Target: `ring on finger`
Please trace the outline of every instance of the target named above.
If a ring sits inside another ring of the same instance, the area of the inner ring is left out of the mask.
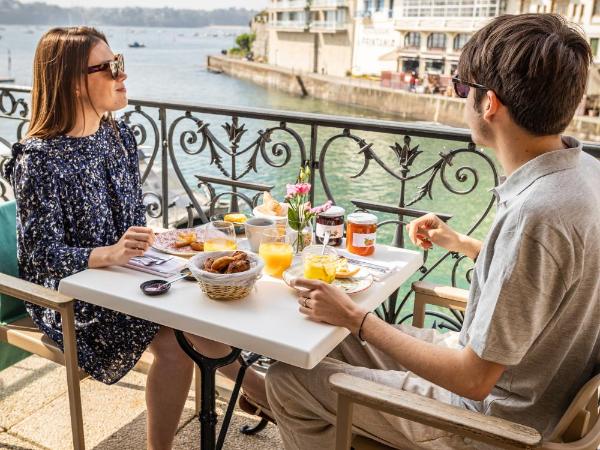
[[[309,304],[308,306],[308,301],[309,299],[305,297],[304,299],[303,297],[303,304],[305,308],[310,309]]]

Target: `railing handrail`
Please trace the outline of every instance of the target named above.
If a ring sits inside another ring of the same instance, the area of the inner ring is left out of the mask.
[[[129,105],[154,108],[164,108],[174,110],[195,112],[244,118],[259,119],[298,124],[315,125],[338,128],[349,128],[357,130],[424,137],[463,142],[471,142],[471,135],[469,129],[451,127],[439,124],[430,124],[361,118],[356,118],[348,116],[340,116],[252,107],[195,103],[186,104],[139,99],[129,99]],[[583,142],[583,150],[597,158],[600,158],[600,143]],[[0,90],[8,90],[16,92],[31,92],[31,87],[4,84],[0,84]]]

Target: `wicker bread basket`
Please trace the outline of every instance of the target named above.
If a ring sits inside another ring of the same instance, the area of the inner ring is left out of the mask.
[[[209,298],[216,300],[239,300],[249,295],[253,288],[257,279],[260,278],[264,264],[257,254],[246,252],[251,266],[248,271],[231,274],[216,274],[203,270],[205,260],[210,257],[215,258],[232,255],[233,251],[219,251],[217,252],[206,252],[200,253],[195,256],[189,261],[188,266],[190,270],[198,282],[201,289]]]

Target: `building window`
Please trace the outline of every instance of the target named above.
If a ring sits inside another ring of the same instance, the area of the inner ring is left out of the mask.
[[[598,51],[600,39],[598,38],[591,38],[590,40],[590,44],[593,56],[595,57],[599,56]]]
[[[378,12],[383,10],[384,8],[384,0],[376,0],[376,5],[375,10]]]
[[[430,49],[445,49],[446,47],[446,35],[443,33],[432,33],[428,36],[427,41],[427,47]]]
[[[419,32],[409,32],[409,33],[405,35],[404,42],[404,46],[406,47],[419,48],[420,46],[421,37]]]
[[[455,36],[453,42],[453,50],[458,51],[462,49],[469,39],[470,37],[468,34],[464,33],[460,33]]]

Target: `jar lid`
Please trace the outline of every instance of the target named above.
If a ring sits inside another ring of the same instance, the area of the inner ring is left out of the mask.
[[[344,216],[345,212],[345,209],[339,206],[331,206],[330,208],[323,212],[319,213],[319,216],[326,217],[331,217]]]
[[[356,213],[352,213],[348,215],[347,220],[352,223],[364,225],[373,224],[377,224],[377,218],[374,214],[362,212],[358,212]]]

